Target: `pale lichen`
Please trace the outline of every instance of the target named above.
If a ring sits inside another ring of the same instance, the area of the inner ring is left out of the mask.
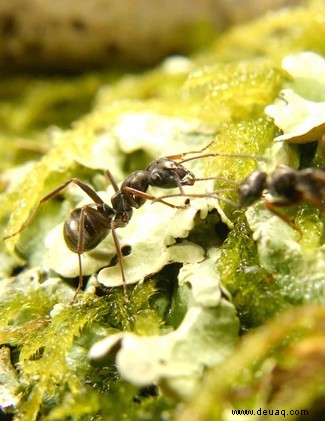
[[[215,273],[215,255],[211,250],[211,256],[201,263],[185,263],[179,274],[179,287],[189,289],[187,299],[187,309],[185,317],[176,330],[166,335],[146,336],[140,336],[133,333],[119,333],[111,335],[97,343],[91,349],[89,355],[92,360],[100,360],[118,349],[116,359],[117,366],[122,377],[134,384],[144,387],[153,383],[159,385],[167,394],[179,399],[190,399],[197,390],[202,377],[203,369],[220,364],[233,348],[238,336],[238,324],[233,306],[224,298],[219,280]]]
[[[283,90],[279,93],[279,97],[273,105],[268,105],[265,109],[266,114],[273,118],[276,125],[281,129],[282,134],[276,137],[275,140],[293,143],[305,143],[314,141],[320,139],[325,132],[325,88],[322,76],[325,71],[325,60],[321,57],[313,53],[303,52],[305,53],[285,57],[283,61],[283,67],[292,75],[293,79],[288,85],[289,87]]]

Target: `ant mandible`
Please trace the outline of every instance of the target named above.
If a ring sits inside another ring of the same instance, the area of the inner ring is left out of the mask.
[[[199,151],[192,151],[177,155],[168,156],[152,161],[145,170],[139,170],[131,173],[123,182],[119,188],[110,171],[106,169],[105,174],[113,186],[115,193],[111,198],[111,206],[105,203],[91,187],[77,178],[72,178],[61,185],[42,198],[29,217],[19,230],[5,237],[7,239],[17,235],[27,228],[33,220],[42,204],[51,199],[70,184],[74,183],[92,199],[93,203],[87,204],[72,211],[64,223],[63,228],[63,234],[66,245],[70,250],[78,255],[79,275],[79,283],[73,298],[72,303],[75,300],[83,284],[82,265],[81,257],[83,253],[93,249],[106,238],[111,230],[120,267],[125,297],[128,301],[126,281],[123,265],[121,248],[115,229],[124,227],[129,223],[133,213],[133,208],[138,209],[148,200],[155,201],[155,197],[146,193],[150,185],[166,189],[178,187],[183,195],[183,186],[192,186],[196,181],[194,175],[181,164],[174,161],[185,155],[203,152],[209,145]],[[184,208],[184,206],[178,206],[160,199],[159,201],[168,206],[175,208]]]

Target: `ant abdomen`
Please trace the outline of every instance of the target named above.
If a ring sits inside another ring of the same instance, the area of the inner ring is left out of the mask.
[[[72,252],[81,253],[94,249],[109,234],[111,226],[110,224],[114,215],[114,211],[107,205],[101,205],[93,203],[73,210],[65,222],[63,228],[63,234],[67,246]],[[93,218],[96,213],[97,218]]]

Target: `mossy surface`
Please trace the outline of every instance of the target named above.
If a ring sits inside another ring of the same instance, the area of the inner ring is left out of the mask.
[[[1,232],[9,236],[24,224],[42,196],[72,177],[78,177],[100,191],[107,188],[103,170],[108,167],[119,183],[131,172],[162,156],[202,149],[211,144],[203,153],[246,155],[241,157],[203,157],[187,164],[198,177],[216,177],[224,179],[198,183],[188,193],[204,194],[217,189],[220,201],[198,206],[193,198],[186,214],[194,210],[187,228],[190,257],[183,251],[184,239],[170,237],[164,246],[173,251],[158,274],[146,273],[145,282],[128,286],[130,300],[126,301],[121,288],[105,288],[96,283],[97,272],[116,254],[111,237],[84,259],[86,289],[71,306],[76,283],[77,258],[52,238],[51,232],[84,197],[75,186],[65,190],[42,206],[32,223],[21,235],[14,236],[0,244],[1,274],[0,337],[3,351],[0,361],[0,408],[18,420],[163,419],[231,419],[231,409],[309,410],[316,420],[324,398],[323,376],[324,322],[324,214],[309,203],[301,203],[282,211],[298,227],[296,231],[266,210],[262,200],[248,209],[236,210],[230,202],[239,202],[235,185],[256,169],[270,172],[281,162],[297,169],[306,166],[324,168],[324,157],[320,144],[294,145],[273,141],[282,133],[263,109],[275,101],[282,89],[288,87],[304,91],[296,78],[280,66],[284,56],[306,50],[324,55],[324,2],[316,0],[296,8],[274,13],[257,21],[233,29],[196,57],[169,59],[156,69],[137,75],[90,75],[69,79],[27,81],[23,78],[1,83],[0,180],[0,204]],[[144,218],[154,243],[160,221],[165,220],[146,203]],[[89,358],[89,350],[98,342],[115,337],[116,345],[102,358]],[[135,368],[140,368],[159,388],[141,383]],[[146,368],[144,359],[132,357],[132,349],[147,357],[153,367]],[[122,232],[141,235],[135,230],[118,230],[123,245],[129,245]],[[172,223],[179,228],[187,220],[180,213]],[[149,266],[153,255],[147,249],[142,259]],[[324,101],[325,94],[317,89],[317,97],[308,101]],[[193,252],[198,249],[207,256],[203,263]],[[131,258],[139,244],[137,237],[132,243]],[[126,271],[132,271],[127,262],[131,260],[124,256]],[[183,260],[174,258],[174,253],[184,253]],[[54,250],[61,258],[53,263]],[[122,372],[114,363],[121,361]],[[303,419],[295,413],[290,419]],[[114,265],[107,272],[113,277]],[[164,358],[158,353],[166,349]],[[94,260],[96,269],[89,269]]]

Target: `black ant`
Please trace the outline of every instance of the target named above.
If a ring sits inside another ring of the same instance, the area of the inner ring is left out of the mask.
[[[276,209],[276,207],[280,207],[291,206],[303,202],[309,202],[325,213],[325,206],[322,201],[325,193],[325,170],[321,169],[307,168],[299,170],[294,170],[288,166],[283,164],[277,166],[274,171],[269,174],[265,172],[257,170],[252,172],[239,184],[234,181],[221,178],[222,177],[213,177],[202,179],[196,179],[196,181],[214,179],[229,182],[237,185],[237,188],[221,189],[209,194],[176,194],[163,196],[154,200],[155,201],[177,196],[182,196],[198,198],[215,197],[237,208],[247,207],[252,205],[262,198],[265,192],[271,195],[273,199],[264,198],[264,203],[266,208],[286,222],[295,230],[300,231],[296,226],[291,223],[290,219]],[[223,191],[237,191],[239,202],[238,204],[230,200],[223,198],[217,195]],[[208,154],[200,156],[214,156],[245,157],[245,155]],[[246,156],[260,161],[261,157]],[[192,158],[181,161],[182,164]]]
[[[138,209],[148,200],[155,201],[155,197],[146,193],[150,185],[166,189],[178,187],[183,195],[183,186],[192,186],[196,181],[194,175],[182,165],[174,161],[185,154],[180,154],[161,158],[151,162],[146,169],[133,172],[126,178],[119,188],[110,171],[106,169],[105,174],[113,186],[115,193],[111,198],[111,206],[105,203],[92,188],[77,178],[70,179],[42,198],[30,216],[20,229],[3,238],[7,239],[19,234],[28,227],[36,215],[41,205],[53,197],[72,183],[81,188],[94,202],[73,210],[64,223],[63,228],[64,239],[68,248],[78,255],[79,273],[79,283],[72,301],[74,301],[83,285],[82,266],[81,257],[83,253],[93,249],[106,238],[111,230],[121,271],[125,297],[128,301],[126,281],[122,260],[122,252],[115,229],[125,227],[129,222],[133,213],[133,208]],[[159,201],[172,208],[184,208],[184,206],[178,206],[160,199]],[[186,154],[200,153],[210,145],[199,151],[191,151]]]
[[[267,192],[274,198],[270,200],[265,198],[264,203],[267,209],[268,209],[283,220],[291,225],[296,229],[290,222],[288,218],[276,209],[277,206],[281,207],[294,205],[303,202],[308,202],[312,204],[322,211],[325,212],[325,207],[322,201],[325,191],[325,171],[321,169],[308,168],[300,170],[294,170],[288,166],[283,164],[276,167],[274,171],[269,174],[261,171],[255,171],[250,174],[240,183],[238,188],[239,206],[244,207],[250,206],[262,198],[263,192]]]

